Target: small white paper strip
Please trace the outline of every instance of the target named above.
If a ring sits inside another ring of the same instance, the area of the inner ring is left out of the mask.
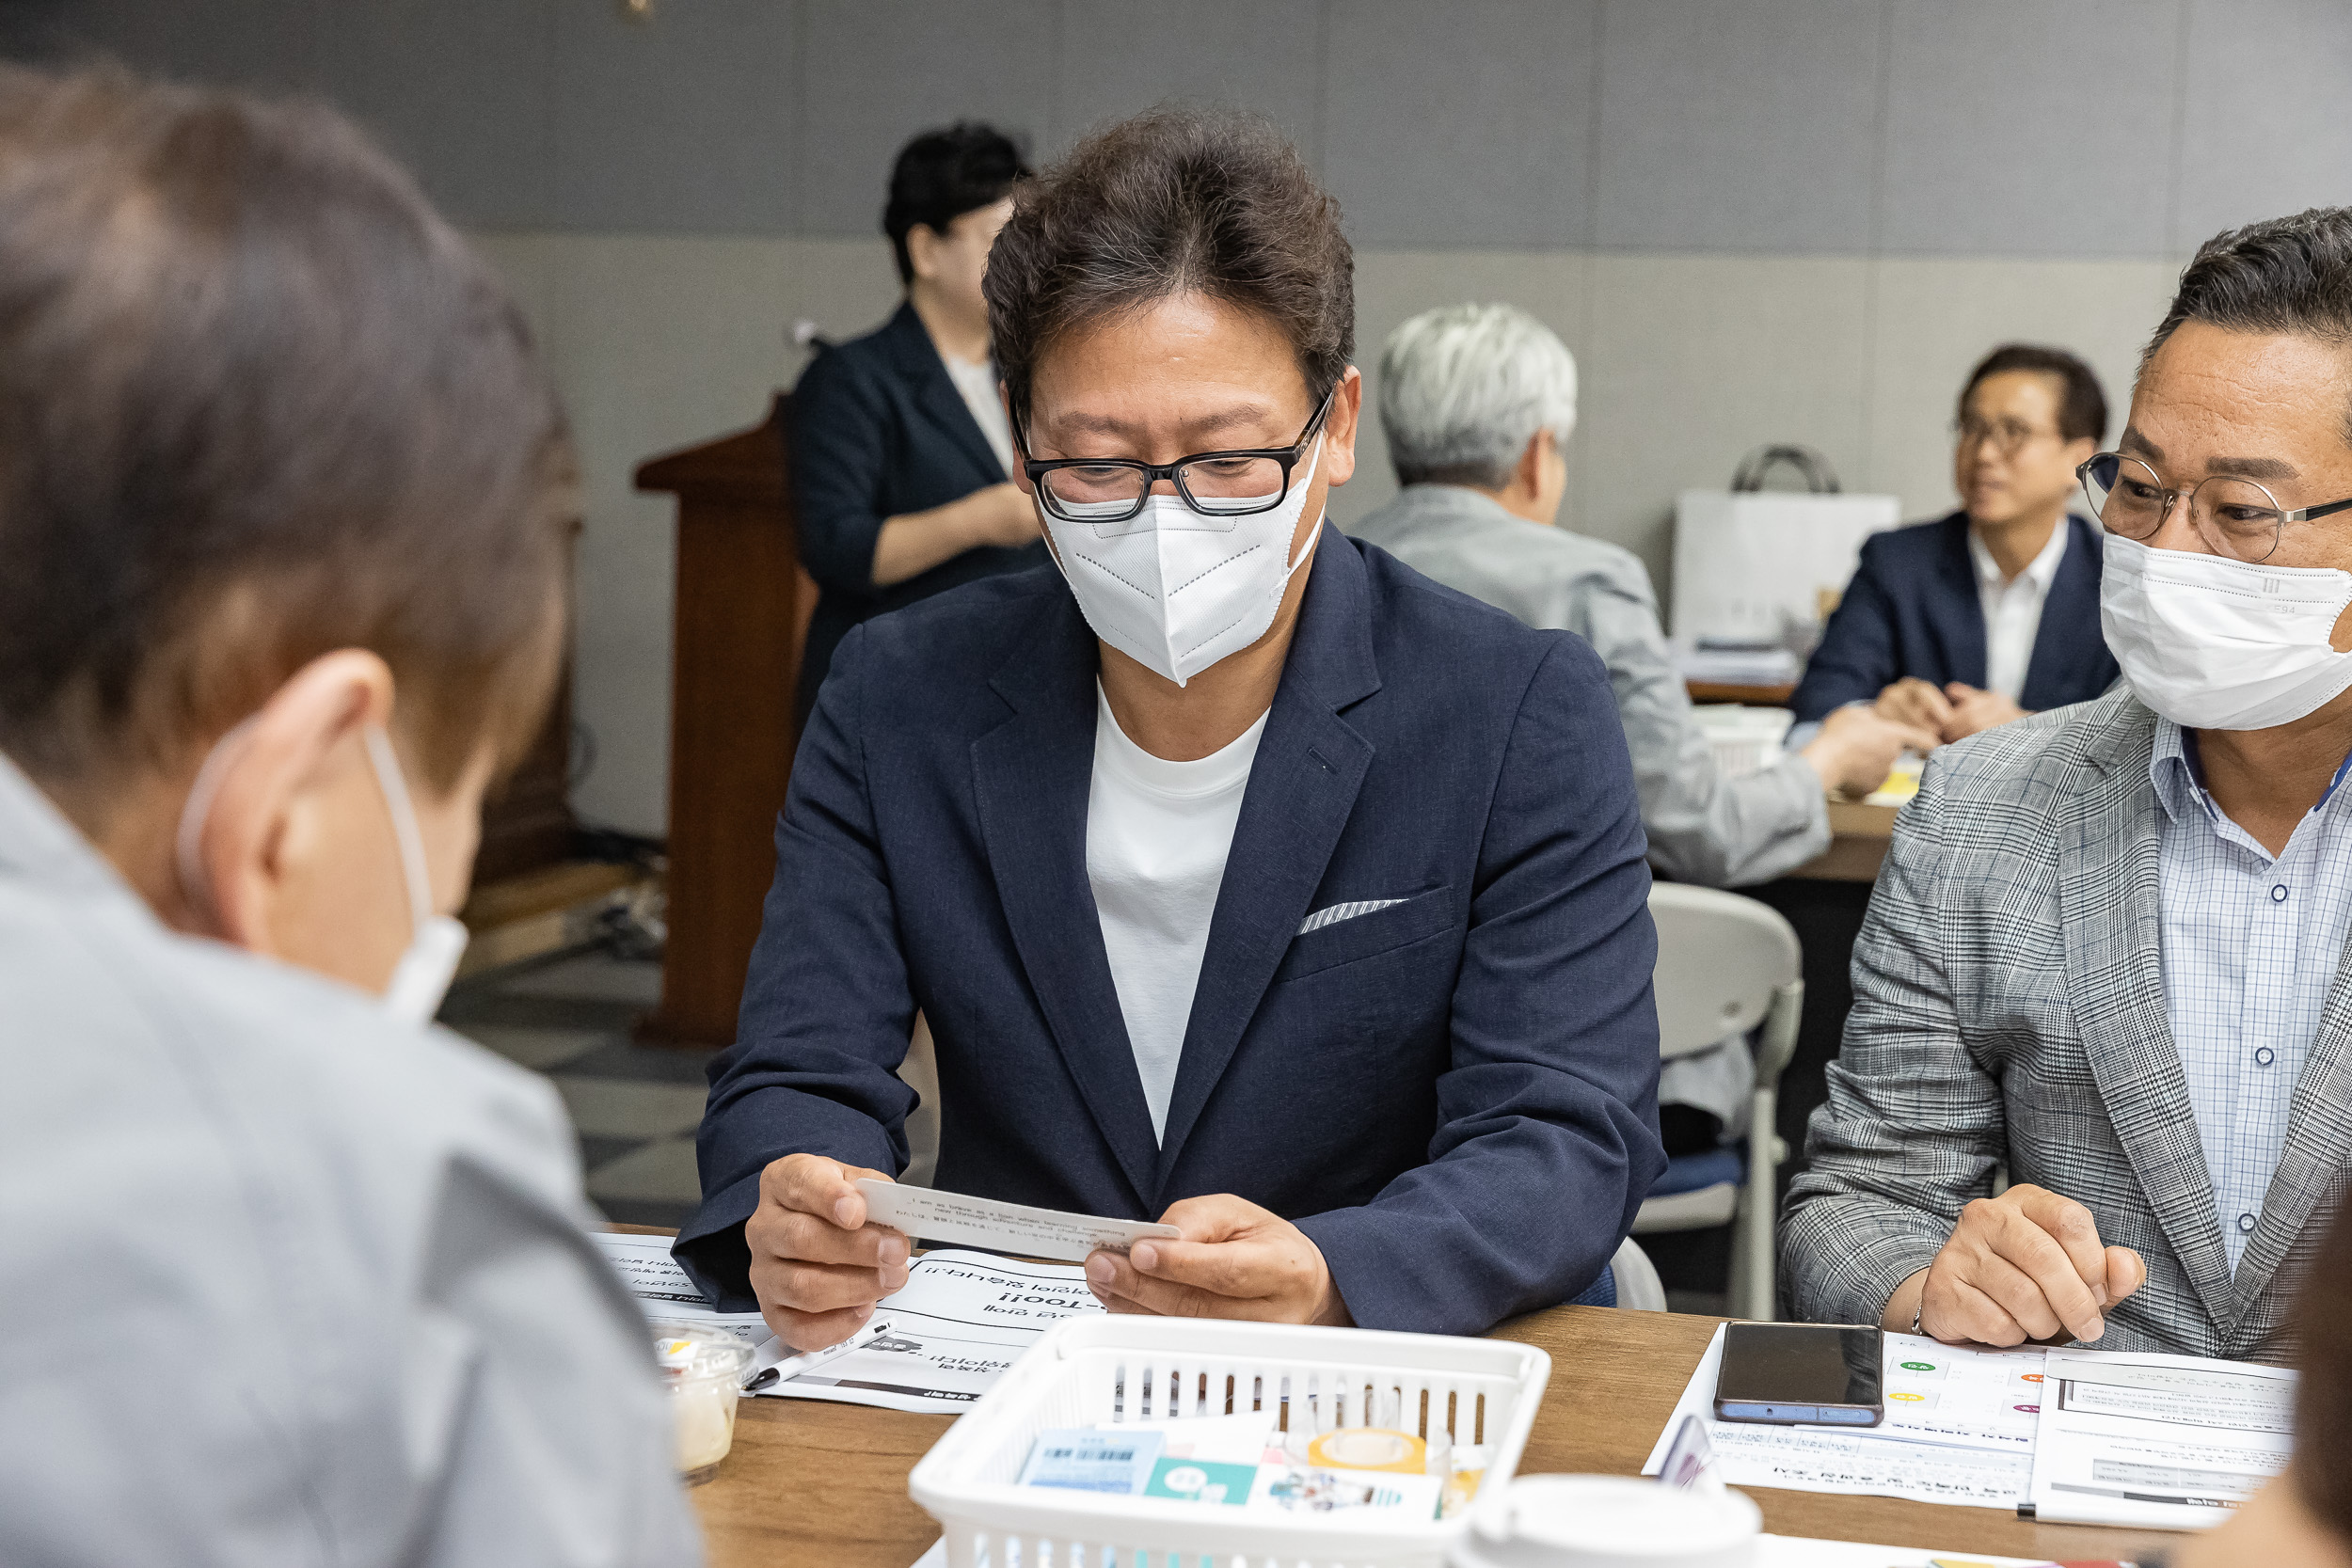
[[[1136,1240],[1182,1238],[1175,1226],[1089,1216],[866,1178],[855,1183],[866,1199],[869,1221],[903,1230],[908,1236],[984,1248],[1035,1258],[1081,1262],[1094,1249],[1126,1252]]]

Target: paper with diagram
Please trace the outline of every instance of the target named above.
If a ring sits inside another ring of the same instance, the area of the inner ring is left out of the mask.
[[[2217,1524],[2286,1463],[2292,1438],[2295,1373],[2283,1369],[2154,1354],[2105,1353],[2063,1349],[2049,1351],[2034,1454],[2031,1503],[2040,1520],[2194,1529]]]
[[[1909,1335],[1884,1335],[1886,1416],[1877,1428],[1767,1425],[1715,1420],[1711,1405],[1724,1338],[1719,1326],[1643,1471],[1657,1474],[1671,1436],[1687,1415],[1703,1419],[1715,1450],[1717,1474],[1726,1484],[1835,1493],[1888,1496],[1928,1502],[2010,1508],[2024,1500],[2030,1484],[2042,1352],[1958,1349]]]

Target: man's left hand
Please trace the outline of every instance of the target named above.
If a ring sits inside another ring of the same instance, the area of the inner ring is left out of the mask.
[[[1948,683],[1944,689],[1952,705],[1951,717],[1943,724],[1942,735],[1947,743],[1957,741],[1966,736],[2028,716],[2015,701],[1997,692],[1975,688],[1957,681]]]
[[[1318,1246],[1295,1226],[1268,1211],[1232,1196],[1220,1194],[1184,1200],[1170,1207],[1160,1218],[1184,1232],[1181,1241],[1137,1241],[1128,1257],[1099,1250],[1087,1259],[1089,1288],[1110,1312],[1216,1318],[1349,1326],[1353,1323]]]

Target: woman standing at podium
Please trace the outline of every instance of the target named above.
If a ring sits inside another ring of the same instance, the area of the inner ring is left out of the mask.
[[[906,292],[905,301],[882,328],[820,355],[801,378],[793,398],[793,472],[803,560],[821,590],[801,669],[796,716],[805,721],[837,644],[850,627],[872,616],[984,576],[1045,564],[1033,507],[1008,477],[1012,459],[1010,433],[998,393],[981,281],[990,247],[1011,209],[1010,187],[1029,173],[1012,141],[988,125],[963,122],[915,136],[895,161],[883,219]]]

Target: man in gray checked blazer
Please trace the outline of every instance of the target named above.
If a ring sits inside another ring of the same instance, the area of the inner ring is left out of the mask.
[[[1782,1244],[1799,1315],[2004,1345],[2064,1335],[2114,1347],[2282,1360],[2292,1293],[2352,1165],[2352,971],[2341,965],[2352,921],[2352,209],[2328,209],[2225,233],[2200,249],[2144,360],[2120,449],[2083,465],[2085,490],[2106,531],[2101,621],[2125,688],[1940,751],[1899,824],[1853,959],[1855,1006],[1791,1196]],[[1991,1196],[1999,1165],[2016,1185]]]

